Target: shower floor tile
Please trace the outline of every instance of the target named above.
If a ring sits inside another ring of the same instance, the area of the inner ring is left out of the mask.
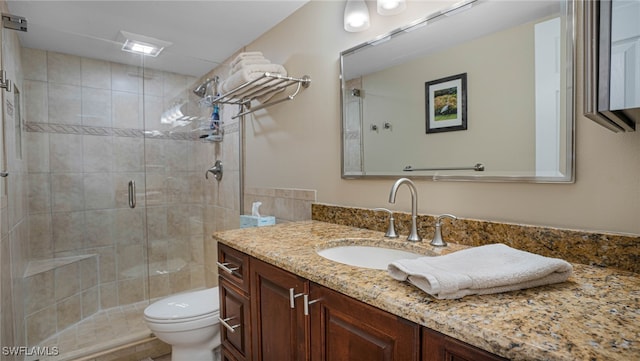
[[[55,346],[60,353],[55,356],[40,356],[39,361],[63,361],[80,359],[133,342],[151,338],[151,332],[146,325],[143,318],[143,311],[148,304],[147,300],[135,304],[117,307],[101,311],[64,330],[44,341],[40,346],[52,351]]]

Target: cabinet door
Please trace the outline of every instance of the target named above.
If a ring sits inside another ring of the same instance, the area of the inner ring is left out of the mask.
[[[465,343],[432,330],[423,327],[423,349],[422,361],[508,361],[506,359]]]
[[[310,284],[309,309],[311,317],[311,361],[406,361],[419,360],[420,327],[416,324],[316,284]]]
[[[219,288],[221,304],[220,317],[228,326],[221,325],[221,337],[223,349],[226,350],[238,360],[247,360],[250,356],[251,337],[250,322],[250,307],[248,297],[242,292],[235,287],[228,281],[220,277]]]
[[[308,322],[303,313],[302,295],[307,292],[308,282],[304,279],[293,274],[253,258],[250,261],[251,299],[252,314],[259,315],[252,320],[253,336],[253,361],[303,361],[307,359],[309,342],[307,329]]]

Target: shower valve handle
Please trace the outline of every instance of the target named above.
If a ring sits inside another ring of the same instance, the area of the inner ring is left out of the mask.
[[[205,172],[205,178],[208,179],[208,174],[211,173],[215,176],[215,179],[219,181],[222,179],[223,172],[223,168],[222,163],[220,160],[216,160],[215,164]]]

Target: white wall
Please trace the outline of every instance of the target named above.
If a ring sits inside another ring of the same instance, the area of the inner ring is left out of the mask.
[[[409,2],[406,12],[397,16],[381,17],[375,13],[375,3],[369,3],[372,27],[363,33],[346,33],[342,27],[344,1],[312,1],[248,46],[246,50],[260,50],[273,61],[283,63],[292,76],[310,75],[313,83],[293,101],[274,106],[247,118],[246,151],[246,186],[251,187],[275,187],[317,189],[318,202],[361,207],[387,207],[401,211],[410,211],[409,191],[401,189],[396,205],[387,204],[388,194],[394,180],[343,180],[340,173],[340,105],[339,52],[398,27],[443,6],[443,2]],[[577,57],[578,82],[576,87],[577,159],[576,184],[526,184],[417,181],[420,214],[453,213],[460,217],[487,220],[580,229],[640,234],[640,133],[614,134],[582,116],[582,56]],[[581,40],[578,36],[578,54],[582,49]]]

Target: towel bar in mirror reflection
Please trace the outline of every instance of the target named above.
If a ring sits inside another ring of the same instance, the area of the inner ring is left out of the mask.
[[[486,169],[482,163],[477,163],[473,166],[467,167],[458,167],[454,166],[450,167],[430,167],[414,168],[410,165],[408,165],[402,170],[406,172],[413,171],[435,171],[458,170],[468,170],[479,171],[483,171]]]
[[[575,4],[572,0],[532,1],[468,0],[446,9],[437,8],[442,3],[414,2],[414,10],[421,6],[427,16],[341,53],[342,105],[342,178],[397,178],[409,170],[402,165],[421,164],[416,177],[425,179],[548,183],[549,182],[574,182],[574,34]],[[450,127],[454,131],[428,132],[429,113],[434,122],[449,122],[459,116],[455,109],[463,91],[455,85],[436,82],[453,75],[467,73],[467,79],[463,94],[466,98],[466,129]],[[482,158],[482,171],[477,167],[459,167],[460,164],[475,164]],[[393,127],[372,129],[371,125],[392,123]]]

